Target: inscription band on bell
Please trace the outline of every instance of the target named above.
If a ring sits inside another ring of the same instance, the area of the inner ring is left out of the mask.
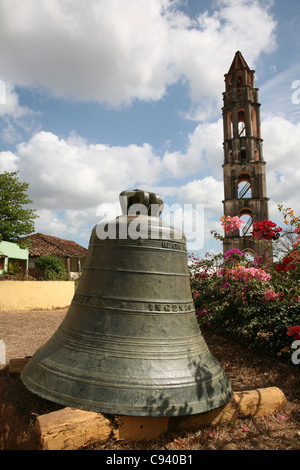
[[[75,294],[73,301],[81,304],[86,306],[95,307],[100,307],[104,309],[118,308],[124,310],[131,310],[132,313],[137,312],[153,312],[178,313],[191,312],[194,308],[193,303],[188,303],[160,302],[149,302],[145,300],[144,302],[139,302],[135,300],[130,299],[125,303],[123,298],[121,304],[119,299],[115,299],[115,305],[112,304],[112,298],[107,299],[105,303],[105,299],[86,295],[79,294]]]

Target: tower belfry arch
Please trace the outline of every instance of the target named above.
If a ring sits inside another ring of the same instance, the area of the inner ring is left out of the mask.
[[[258,98],[258,90],[255,86],[255,71],[250,69],[240,51],[237,51],[229,70],[225,75],[225,92],[223,92],[223,106],[222,110],[224,139],[223,143],[224,153],[223,173],[224,185],[224,193],[223,208],[225,216],[236,216],[243,217],[246,223],[241,231],[237,230],[226,233],[223,245],[224,253],[232,248],[237,248],[243,251],[251,251],[259,255],[270,249],[270,244],[256,244],[251,235],[253,222],[268,220],[268,201],[266,185],[266,175],[261,134],[260,105]]]

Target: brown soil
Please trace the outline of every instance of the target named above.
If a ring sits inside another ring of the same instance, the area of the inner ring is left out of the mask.
[[[251,390],[258,388],[278,386],[285,394],[287,401],[285,408],[278,412],[263,418],[253,418],[241,419],[227,425],[205,426],[193,433],[169,434],[150,442],[119,442],[111,440],[104,444],[92,444],[86,449],[129,450],[285,450],[300,450],[300,366],[281,362],[278,358],[265,355],[254,351],[233,339],[218,336],[209,332],[204,332],[205,339],[212,352],[220,361],[235,391]],[[9,374],[8,367],[3,366],[0,371],[0,449],[35,450],[39,449],[39,444],[34,431],[34,421],[37,416],[62,408],[60,406],[39,398],[28,391],[23,385],[18,374]],[[21,312],[0,312],[0,339],[6,343],[6,363],[12,358],[30,355],[49,338],[61,322],[67,310]]]

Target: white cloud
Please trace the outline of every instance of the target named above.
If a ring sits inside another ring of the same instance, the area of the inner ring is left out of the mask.
[[[1,58],[6,75],[17,77],[20,85],[44,87],[56,96],[81,100],[93,100],[114,105],[129,102],[136,97],[143,99],[159,99],[165,91],[165,87],[170,75],[164,63],[167,62],[166,46],[169,23],[166,17],[162,15],[162,10],[167,1],[132,0],[127,2],[104,0],[73,1],[65,0],[46,2],[34,0],[25,3],[20,0],[1,0],[2,25],[0,35],[0,41],[6,45],[2,50]]]
[[[10,151],[3,151],[1,152],[0,153],[0,173],[7,172],[13,172],[18,170],[18,158],[15,154]]]
[[[262,123],[262,133],[264,141],[264,157],[266,162],[267,192],[270,199],[270,218],[282,218],[279,214],[277,208],[278,203],[294,209],[296,214],[300,214],[300,188],[299,184],[300,178],[299,155],[300,141],[300,123],[295,123],[291,122],[282,116],[276,116],[270,115],[265,117]]]
[[[168,86],[182,78],[188,84],[192,100],[202,102],[203,97],[219,101],[223,85],[223,75],[238,45],[252,64],[262,51],[269,51],[275,47],[274,34],[276,24],[268,11],[268,2],[225,0],[216,2],[216,10],[210,15],[206,12],[191,20],[176,7],[181,2],[165,0],[130,0],[130,2],[105,0],[89,0],[85,2],[78,0],[54,0],[50,2],[13,0],[0,0],[1,16],[0,41],[5,44],[0,53],[2,72],[6,75],[1,79],[13,82],[21,86],[44,88],[55,96],[78,100],[91,100],[114,106],[131,103],[133,99],[146,100],[160,100],[165,94]]]
[[[89,144],[82,138],[72,135],[66,140],[60,139],[52,133],[43,131],[34,135],[29,141],[18,145],[16,154],[19,160],[19,169],[23,180],[30,183],[30,195],[38,207],[57,210],[78,209],[97,206],[101,203],[109,201],[122,190],[133,187],[137,182],[150,186],[157,180],[159,173],[160,161],[159,157],[155,156],[150,145],[146,144],[142,146],[132,145],[125,147],[111,147],[101,144],[93,145]]]
[[[215,230],[221,233],[221,226],[219,220],[223,213],[223,207],[222,202],[224,193],[223,182],[222,180],[218,180],[211,176],[208,176],[198,180],[194,180],[178,188],[177,192],[178,198],[178,203],[185,207],[185,204],[189,209],[189,203],[191,206],[190,211],[188,211],[188,216],[193,208],[193,210],[203,211],[203,218],[198,217],[198,222],[196,240],[189,242],[189,249],[192,250],[201,249],[212,240],[211,230]],[[187,234],[191,231],[187,223]],[[188,220],[197,220],[190,217]]]
[[[14,144],[22,139],[23,131],[27,132],[28,130],[32,130],[33,125],[36,129],[40,124],[36,124],[33,119],[31,123],[28,118],[33,118],[39,114],[37,112],[25,106],[22,106],[19,101],[19,97],[15,89],[15,85],[8,81],[0,80],[0,137],[3,143],[8,144]]]
[[[202,179],[192,181],[183,186],[178,189],[178,199],[180,203],[185,204],[203,204],[205,208],[206,213],[211,215],[222,214],[223,185],[223,181],[219,181],[211,176]]]
[[[9,114],[20,115],[22,112],[22,108],[20,108],[18,96],[14,89],[13,85],[2,80],[1,81],[1,88],[0,111],[0,116]]]
[[[19,101],[19,97],[15,90],[15,86],[12,82],[0,80],[0,117],[6,116],[7,117],[11,117],[15,119],[19,119],[29,114],[33,114],[33,111],[26,107],[20,105]]]
[[[11,152],[2,153],[2,170],[18,168],[21,178],[30,184],[29,190],[30,196],[38,208],[50,210],[71,210],[96,207],[104,203],[112,203],[122,190],[141,187],[154,192],[159,185],[165,195],[178,195],[178,181],[183,177],[197,174],[197,172],[211,172],[219,180],[222,176],[221,166],[223,159],[222,148],[221,119],[216,123],[199,124],[189,136],[189,144],[185,153],[176,152],[172,153],[167,152],[161,156],[156,155],[151,145],[146,143],[142,145],[112,146],[101,144],[91,144],[73,132],[67,139],[60,138],[53,133],[42,131],[35,134],[32,138],[17,145],[15,154]],[[210,183],[215,181],[214,176],[203,181],[195,193],[196,200],[187,202],[201,203],[199,195],[207,201]],[[174,183],[172,187],[164,186],[164,178],[172,176]],[[188,193],[183,188],[180,194],[181,201]],[[215,198],[217,193],[216,188],[211,188],[211,197]]]
[[[209,170],[215,176],[219,178],[222,177],[223,149],[222,147],[223,137],[223,129],[222,118],[217,121],[209,123],[210,122],[200,123],[189,136],[189,142],[185,153],[181,152],[166,152],[163,157],[163,164],[165,168],[164,173],[176,178],[187,176],[193,174],[197,174],[198,171],[202,173]]]
[[[35,224],[35,232],[43,233],[49,235],[51,235],[70,240],[81,239],[83,244],[86,246],[88,242],[93,226],[98,222],[94,209],[76,210],[67,210],[62,212],[46,209],[39,209],[38,212],[39,218],[36,219]]]

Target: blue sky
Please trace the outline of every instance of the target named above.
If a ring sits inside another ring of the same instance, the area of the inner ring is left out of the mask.
[[[223,161],[222,94],[224,90],[224,74],[228,71],[236,51],[241,51],[250,68],[256,71],[256,85],[259,89],[267,179],[270,219],[283,224],[276,205],[282,203],[300,213],[300,172],[299,165],[300,133],[300,70],[300,0],[218,0],[212,1],[186,0],[62,0],[0,0],[0,136],[0,171],[19,171],[20,179],[29,183],[29,193],[39,214],[35,231],[76,241],[87,247],[91,230],[104,214],[109,219],[116,216],[119,210],[118,196],[122,190],[137,188],[157,192],[169,207],[201,207],[205,211],[199,223],[196,243],[188,242],[189,249],[201,249],[201,253],[221,250],[220,244],[211,237],[210,230],[221,230],[219,219],[223,214],[223,192],[222,165]],[[190,233],[187,221],[179,227]]]

